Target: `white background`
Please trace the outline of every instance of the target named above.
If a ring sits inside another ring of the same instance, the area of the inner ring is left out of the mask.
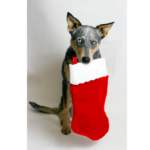
[[[27,5],[26,0],[13,0],[0,1],[0,34],[0,41],[1,39],[0,50],[1,53],[0,58],[0,66],[1,70],[0,79],[0,91],[1,89],[0,100],[1,104],[0,115],[1,120],[0,127],[0,131],[1,149],[9,150],[12,149],[21,150],[19,149],[26,150],[27,148],[27,114],[26,106],[27,94],[27,80],[26,76],[27,62],[27,52],[26,54],[27,46],[27,24],[26,26],[27,20]],[[150,56],[149,34],[145,34],[150,32],[149,25],[150,27],[149,14],[149,1],[145,0],[141,1],[133,0],[127,2],[127,14],[128,18],[127,25],[128,29],[127,36],[127,80],[127,146],[127,150],[132,150],[134,149],[139,150],[143,149],[148,150],[150,149],[149,139],[150,131],[150,122],[149,118],[150,110],[149,108],[150,104],[149,102],[150,98],[149,90],[150,80],[149,76],[150,76],[149,66],[150,62],[149,56]],[[143,35],[141,38],[141,34]]]
[[[95,149],[100,148],[104,150],[108,150],[112,149],[119,150],[127,150],[127,122],[126,120],[127,116],[126,107],[127,99],[126,86],[127,82],[126,77],[126,64],[127,66],[126,57],[126,37],[127,33],[126,28],[126,8],[126,1],[119,1],[114,0],[110,1],[106,0],[105,1],[99,0],[62,0],[64,1],[56,0],[28,0],[28,7],[27,11],[28,17],[27,22],[28,20],[28,39],[27,37],[28,45],[28,101],[33,101],[45,106],[56,107],[59,105],[61,94],[61,84],[62,80],[61,73],[61,66],[67,49],[70,43],[70,35],[67,30],[66,16],[68,11],[78,18],[83,25],[89,25],[94,26],[115,21],[114,25],[109,32],[106,38],[103,39],[100,46],[100,50],[102,57],[106,58],[106,62],[109,76],[109,84],[108,93],[105,106],[105,109],[109,119],[110,127],[108,134],[102,139],[96,142],[94,142],[84,137],[77,135],[72,132],[71,134],[66,136],[61,133],[61,127],[57,116],[38,113],[35,111],[28,105],[28,150],[66,149]]]

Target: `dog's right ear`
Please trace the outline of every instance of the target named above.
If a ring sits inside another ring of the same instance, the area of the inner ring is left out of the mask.
[[[101,36],[101,40],[102,39],[105,37],[107,37],[105,36],[109,33],[108,32],[114,23],[115,22],[109,22],[111,23],[103,24],[102,24],[96,27],[98,29]]]
[[[78,26],[82,26],[81,25],[80,21],[73,16],[73,15],[68,12],[67,14],[67,18],[68,28],[67,28],[70,33],[71,33],[76,29],[77,29]]]

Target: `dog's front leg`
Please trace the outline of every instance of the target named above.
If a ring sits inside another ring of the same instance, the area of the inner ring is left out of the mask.
[[[60,121],[61,119],[62,129],[62,133],[65,134],[69,134],[71,132],[70,125],[70,111],[69,113],[70,105],[70,85],[68,81],[66,82],[67,81],[63,81],[63,110],[59,113]]]

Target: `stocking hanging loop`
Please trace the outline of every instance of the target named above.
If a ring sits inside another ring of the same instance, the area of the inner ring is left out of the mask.
[[[77,57],[72,57],[72,65],[77,64]]]

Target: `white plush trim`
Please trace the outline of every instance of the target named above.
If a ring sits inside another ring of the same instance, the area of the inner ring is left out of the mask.
[[[98,78],[103,77],[108,75],[107,72],[105,60],[105,58],[98,58],[100,59],[96,59],[92,61],[92,62],[88,64],[84,64],[79,62],[76,64],[75,65],[69,64],[70,70],[70,83],[76,85],[80,84],[81,83],[87,82],[91,80],[94,80]]]

